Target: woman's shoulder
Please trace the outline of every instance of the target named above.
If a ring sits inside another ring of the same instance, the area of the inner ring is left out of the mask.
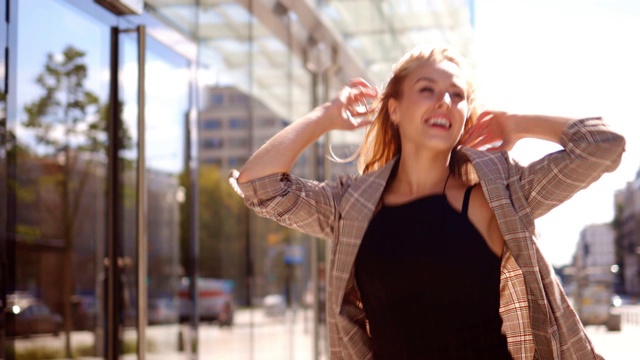
[[[469,162],[472,166],[480,180],[489,179],[501,179],[506,180],[513,171],[514,166],[518,167],[519,165],[515,160],[510,157],[508,151],[493,151],[479,150],[467,147],[461,147],[459,151]]]

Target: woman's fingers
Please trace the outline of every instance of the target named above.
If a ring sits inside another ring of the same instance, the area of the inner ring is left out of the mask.
[[[360,78],[351,78],[347,86],[352,87],[360,86],[367,87],[371,87],[364,79]]]
[[[466,132],[461,143],[462,145],[478,149],[495,150],[501,148],[505,143],[505,135],[495,114],[491,112],[484,112],[479,117],[479,121]]]
[[[483,132],[485,132],[487,127],[489,126],[488,122],[478,122],[466,131],[463,135],[463,139],[471,141],[476,137]]]
[[[489,135],[482,135],[484,136],[477,137],[464,142],[463,145],[474,148],[480,148],[487,145],[491,144],[499,140],[497,137]]]
[[[493,111],[482,111],[478,116],[476,120],[476,124],[475,125],[471,127],[486,125],[487,122],[496,116],[496,113]]]
[[[360,78],[356,78],[349,81],[349,83],[340,91],[337,104],[340,108],[341,118],[346,121],[340,126],[345,129],[353,129],[371,124],[373,122],[368,115],[375,111],[373,104],[378,95],[378,90],[370,85],[364,80]]]
[[[377,98],[378,94],[377,89],[373,88],[367,83],[360,79],[357,79],[350,82],[348,89],[349,89],[349,95],[344,103],[344,111],[347,115],[347,119],[353,124],[359,126],[363,126],[370,122],[365,122],[363,118],[374,111],[373,105],[373,101]],[[358,117],[360,119],[354,119],[354,117]]]

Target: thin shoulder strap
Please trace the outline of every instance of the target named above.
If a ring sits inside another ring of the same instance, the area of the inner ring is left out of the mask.
[[[462,204],[461,214],[466,217],[467,217],[468,208],[471,192],[474,186],[471,186],[467,188],[464,195],[463,206]]]
[[[446,188],[446,187],[449,179],[451,175],[451,172],[450,172],[447,177],[445,181],[442,193],[444,196]]]

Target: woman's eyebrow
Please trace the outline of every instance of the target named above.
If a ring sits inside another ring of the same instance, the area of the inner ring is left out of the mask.
[[[424,76],[417,78],[415,82],[416,83],[423,81],[432,82],[432,83],[436,82],[433,78]]]
[[[427,76],[422,76],[418,78],[417,78],[414,84],[416,84],[422,81],[424,81],[432,83],[437,83],[437,82],[434,78]],[[466,91],[464,87],[459,85],[455,83],[452,83],[451,87],[458,90],[463,91],[466,95]]]

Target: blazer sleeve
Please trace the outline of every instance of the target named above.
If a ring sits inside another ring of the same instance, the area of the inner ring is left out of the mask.
[[[580,190],[585,188],[600,178],[604,173],[614,171],[620,163],[622,155],[625,149],[625,140],[623,136],[613,131],[605,124],[601,118],[586,118],[573,121],[569,123],[562,134],[561,143],[564,149],[548,155],[520,169],[520,185],[534,218],[540,217],[570,198]]]
[[[303,179],[288,173],[276,173],[244,183],[237,183],[238,172],[234,170],[230,173],[229,181],[236,192],[244,198],[244,203],[258,215],[274,220],[284,226],[298,230],[309,235],[332,240],[337,222],[339,204],[343,194],[349,187],[353,178],[348,176],[341,177],[336,182],[321,182]]]

